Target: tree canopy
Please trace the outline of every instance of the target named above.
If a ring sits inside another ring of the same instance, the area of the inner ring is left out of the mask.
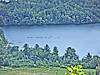
[[[99,23],[100,21],[100,5],[99,0],[0,0],[0,25],[33,25],[38,24],[36,25],[51,24],[76,24],[93,23]]]

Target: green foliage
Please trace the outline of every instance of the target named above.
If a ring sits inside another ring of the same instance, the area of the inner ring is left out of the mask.
[[[51,52],[52,50],[48,47],[50,46],[44,46],[46,47],[42,48],[38,45],[35,45],[35,47],[30,47],[28,46],[30,45],[26,44],[23,46],[26,47],[20,50],[18,46],[12,46],[8,45],[8,47],[4,48],[0,48],[0,65],[2,66],[17,67],[21,67],[25,66],[30,67],[38,67],[43,66],[48,67],[52,66],[53,67],[62,67],[67,65],[68,66],[73,66],[77,65],[82,64],[84,68],[94,68],[94,70],[99,63],[100,65],[100,57],[98,56],[93,56],[93,57],[89,55],[84,59],[83,57],[84,61],[79,60],[79,56],[77,55],[76,55],[75,51],[76,53],[75,49],[74,49],[70,47],[67,48],[66,52],[63,56],[59,56],[58,52],[60,51],[56,48],[58,47],[54,47],[53,52]]]
[[[91,23],[95,23],[100,22],[100,9],[99,9],[100,7],[99,0],[88,0],[90,1],[86,0],[27,0],[29,1],[25,0],[0,0],[0,25],[28,25],[41,24],[39,25],[44,24],[78,24]]]
[[[62,63],[69,66],[72,66],[80,64],[79,56],[75,53],[76,51],[76,50],[70,47],[68,47],[65,54],[63,55],[62,59]]]
[[[6,40],[2,30],[0,28],[0,47],[3,47],[7,45],[7,40]]]
[[[83,58],[82,59],[82,64],[84,68],[92,68],[92,69],[96,68],[96,65],[97,67],[100,63],[100,57],[96,55],[94,56],[93,56],[89,53]]]
[[[79,66],[76,66],[72,67],[74,66],[68,67],[69,66],[66,67],[67,71],[68,72],[64,75],[87,75],[83,72],[83,68],[82,65],[77,65]]]
[[[99,64],[96,68],[96,75],[99,75],[100,73],[100,66]]]
[[[57,47],[55,45],[52,51],[47,43],[44,47],[44,48],[41,47],[37,44],[36,43],[34,47],[30,47],[27,43],[23,45],[23,49],[21,49],[17,46],[13,46],[7,45],[7,42],[2,31],[0,33],[0,39],[1,37],[0,44],[1,44],[0,47],[0,66],[4,66],[7,67],[5,66],[14,67],[21,67],[25,66],[30,67],[38,67],[43,66],[48,67],[52,66],[53,67],[58,67],[69,66],[73,66],[81,64],[83,65],[83,68],[87,68],[85,69],[90,68],[95,69],[97,65],[98,66],[100,63],[100,57],[96,55],[94,56],[92,56],[89,52],[87,56],[86,54],[86,57],[82,58],[82,60],[79,60],[79,56],[76,54],[76,50],[73,48],[69,47],[67,48],[65,53],[61,56],[59,55],[59,51]]]

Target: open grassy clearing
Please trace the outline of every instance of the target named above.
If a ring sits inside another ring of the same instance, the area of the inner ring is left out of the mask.
[[[66,71],[66,69],[60,68],[51,68],[53,67],[49,68],[43,68],[45,67],[41,68],[6,68],[0,69],[0,75],[64,75]],[[88,74],[87,75],[89,74],[94,75],[95,75],[95,73],[96,71],[92,69],[85,69],[84,72]]]
[[[65,69],[59,68],[12,68],[14,69],[10,68],[6,68],[4,69],[0,69],[0,75],[64,75],[66,71]]]

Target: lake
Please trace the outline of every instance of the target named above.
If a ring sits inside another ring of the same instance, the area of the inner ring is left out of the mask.
[[[92,24],[88,25],[57,25],[59,26],[55,25],[47,26],[46,25],[42,26],[7,26],[3,27],[3,28],[5,35],[9,42],[14,43],[12,44],[20,46],[21,49],[24,43],[28,43],[31,46],[35,46],[33,45],[38,44],[42,47],[46,45],[44,44],[48,44],[51,48],[51,49],[55,46],[57,46],[59,50],[59,54],[61,55],[65,52],[66,48],[70,46],[71,47],[76,49],[77,54],[81,57],[85,56],[88,52],[89,52],[94,55],[100,55],[100,28],[99,24],[91,25]]]

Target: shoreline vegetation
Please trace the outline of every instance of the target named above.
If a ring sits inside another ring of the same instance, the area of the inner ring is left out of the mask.
[[[71,23],[67,24],[33,24],[27,25],[29,24],[23,24],[19,25],[15,24],[3,25],[0,24],[0,27],[4,27],[7,26],[5,27],[10,26],[57,26],[66,25],[70,26],[68,25],[74,26],[78,26],[82,25],[86,26],[91,25],[89,26],[93,25],[91,26],[95,25],[99,25],[100,23],[100,22],[97,22],[93,23],[87,23],[75,24],[72,23],[71,25]]]
[[[0,25],[35,25],[33,24],[42,25],[59,24],[57,25],[62,24],[77,24],[75,25],[83,24],[100,23],[100,7],[99,0],[89,0],[91,1],[85,0],[84,1],[82,0],[53,0],[54,1],[48,0],[28,0],[30,1],[24,0],[25,1],[21,0],[0,0]]]
[[[0,37],[1,38],[0,43],[1,43],[0,46],[0,66],[11,67],[21,67],[25,66],[30,67],[38,67],[42,66],[47,67],[58,67],[71,66],[80,65],[80,64],[84,67],[82,68],[89,69],[96,69],[96,68],[100,63],[100,56],[96,55],[92,56],[90,53],[86,53],[88,54],[80,60],[78,55],[76,54],[76,50],[74,48],[68,47],[65,51],[65,53],[61,56],[59,55],[59,51],[57,47],[55,45],[54,48],[51,50],[50,48],[48,44],[47,44],[43,47],[41,47],[37,44],[36,44],[32,47],[30,47],[27,43],[23,45],[23,48],[21,49],[20,50],[19,46],[17,46],[13,45],[15,46],[8,45],[7,43],[3,43],[6,41],[7,42],[3,34],[3,32],[0,33],[1,34]]]
[[[76,50],[74,48],[70,47],[68,47],[65,51],[65,53],[61,56],[59,55],[59,51],[57,47],[55,45],[53,49],[50,48],[48,44],[47,44],[43,47],[41,47],[37,44],[33,45],[35,46],[30,47],[27,43],[23,45],[23,48],[21,49],[20,50],[19,46],[15,46],[14,44],[14,46],[7,44],[9,43],[6,39],[2,30],[0,28],[0,75],[42,75],[40,74],[45,75],[65,75],[65,73],[68,73],[65,68],[67,66],[71,66],[82,65],[83,67],[83,72],[87,75],[96,75],[96,73],[98,73],[97,75],[99,75],[100,69],[100,68],[96,69],[98,68],[96,67],[100,65],[100,56],[96,55],[92,55],[89,53],[87,53],[87,55],[81,59],[78,58],[80,57],[76,54]]]
[[[95,25],[100,24],[100,22],[96,22],[92,23],[83,23],[79,24],[75,23],[77,24],[73,23],[67,23],[55,24],[54,23],[48,24],[29,24],[31,25],[27,24],[20,24],[22,25],[12,24],[4,25],[0,24],[0,27],[7,26],[40,26],[44,25],[42,26],[49,25],[49,26],[56,25],[54,26],[59,25],[76,25],[74,26],[83,25]]]

